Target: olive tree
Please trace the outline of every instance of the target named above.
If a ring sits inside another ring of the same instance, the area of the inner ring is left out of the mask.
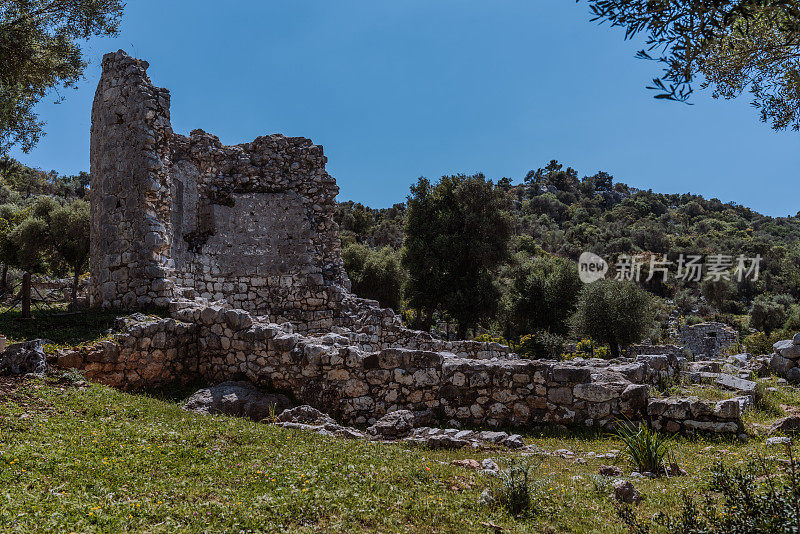
[[[651,332],[655,319],[655,309],[651,295],[637,285],[631,282],[615,280],[603,280],[586,285],[580,295],[576,313],[573,318],[572,325],[574,334],[579,337],[587,337],[595,341],[609,345],[612,357],[618,357],[620,346],[626,346],[643,340]]]

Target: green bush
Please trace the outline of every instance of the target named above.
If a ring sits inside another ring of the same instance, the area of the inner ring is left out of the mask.
[[[773,353],[773,345],[777,342],[786,339],[790,339],[793,335],[792,331],[778,330],[768,335],[763,332],[756,332],[746,336],[742,342],[748,352],[755,355],[765,355]]]
[[[609,345],[613,357],[619,357],[619,348],[642,340],[651,333],[655,318],[655,309],[652,296],[634,283],[614,280],[604,280],[587,285],[581,293],[576,314],[573,318],[573,333],[580,338],[587,337],[597,342]]]
[[[781,327],[788,321],[795,300],[790,295],[777,295],[773,296],[759,295],[754,300],[750,312],[750,327],[763,331],[768,334]]]
[[[516,462],[512,461],[509,469],[500,471],[499,476],[502,482],[499,492],[497,496],[497,500],[512,516],[519,516],[532,509],[532,498],[534,489],[531,478],[532,467],[529,461]]]
[[[376,250],[361,244],[356,243],[350,245],[343,249],[342,254],[343,263],[352,284],[353,292],[360,297],[377,300],[382,306],[400,310],[402,291],[406,276],[401,264],[398,253],[388,247]]]

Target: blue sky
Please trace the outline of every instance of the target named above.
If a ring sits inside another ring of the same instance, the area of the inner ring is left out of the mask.
[[[14,151],[11,155],[30,165],[69,174],[88,169],[90,111],[103,53],[120,48],[151,63],[149,73],[154,84],[171,89],[173,129],[184,134],[197,127],[218,135],[225,144],[237,144],[271,132],[308,137],[325,147],[329,170],[341,186],[339,200],[355,200],[379,208],[403,201],[416,177],[481,171],[494,180],[506,176],[519,183],[527,171],[557,159],[576,168],[581,175],[604,170],[632,186],[663,192],[691,192],[736,202],[773,216],[795,215],[800,208],[797,186],[800,169],[800,133],[775,132],[759,121],[746,96],[735,101],[717,101],[698,93],[693,106],[657,101],[645,86],[658,71],[656,64],[635,59],[636,43],[624,42],[620,31],[589,22],[588,5],[570,0],[407,0],[368,2],[364,0],[268,0],[225,2],[205,0],[130,0],[119,38],[93,40],[86,48],[91,64],[77,90],[62,91],[68,100],[55,106],[49,98],[38,107],[49,134],[27,155]]]

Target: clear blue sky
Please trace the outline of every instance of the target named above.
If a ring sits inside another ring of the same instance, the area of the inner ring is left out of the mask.
[[[38,108],[49,133],[30,154],[12,153],[26,164],[68,174],[88,169],[90,110],[103,53],[120,48],[151,63],[150,76],[154,84],[171,89],[173,128],[183,134],[197,127],[218,135],[225,144],[242,143],[269,132],[308,137],[325,147],[329,171],[339,181],[341,200],[354,200],[380,208],[403,200],[416,177],[482,171],[493,180],[508,176],[518,183],[528,170],[558,159],[587,175],[603,169],[629,185],[664,192],[693,192],[743,204],[773,216],[795,215],[800,209],[800,133],[775,132],[759,121],[746,96],[736,101],[714,101],[707,95],[697,95],[692,106],[656,101],[644,86],[658,71],[658,65],[634,59],[636,44],[623,41],[620,30],[590,23],[587,3],[568,0],[403,0],[370,2],[365,0],[238,0],[232,3],[204,0],[133,0],[128,3],[120,37],[94,40],[86,47],[91,64],[77,91],[66,91],[67,101],[55,106],[50,98]]]

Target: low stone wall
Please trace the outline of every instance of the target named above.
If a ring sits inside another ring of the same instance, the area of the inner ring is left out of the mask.
[[[740,402],[736,399],[729,399],[713,403],[706,402],[694,397],[670,398],[650,400],[648,407],[648,415],[654,428],[672,433],[680,433],[689,434],[699,432],[730,433],[738,433],[742,428]]]
[[[684,353],[683,347],[675,345],[630,345],[625,351],[625,355],[629,357],[635,357],[641,355],[667,355],[675,357],[682,357]]]
[[[349,424],[370,424],[387,413],[403,409],[423,414],[439,424],[454,427],[530,427],[545,424],[579,425],[609,427],[620,419],[636,421],[655,415],[658,421],[666,417],[650,410],[649,387],[643,381],[669,367],[668,356],[642,356],[637,361],[609,362],[577,361],[573,363],[522,359],[510,354],[494,359],[461,358],[450,352],[398,347],[367,351],[353,345],[349,337],[338,332],[309,337],[293,332],[292,326],[268,323],[244,311],[196,301],[173,302],[172,311],[176,319],[134,318],[123,323],[115,341],[59,356],[59,366],[86,368],[88,376],[118,387],[135,388],[199,379],[214,383],[243,379],[269,390],[284,392]],[[492,351],[483,344],[464,345],[465,351],[477,354]],[[731,431],[726,427],[710,425],[708,431]],[[692,429],[678,419],[681,431]],[[714,417],[697,421],[717,423]],[[687,421],[694,421],[695,414],[689,412]]]
[[[114,387],[133,390],[158,387],[189,381],[197,377],[198,368],[197,339],[198,327],[194,324],[184,323],[170,318],[164,319],[137,314],[118,322],[117,327],[120,331],[113,339],[94,345],[66,351],[58,351],[56,364],[62,368],[75,368],[83,370],[87,378]]]

